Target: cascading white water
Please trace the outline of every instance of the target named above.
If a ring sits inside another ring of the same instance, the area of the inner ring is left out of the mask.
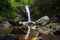
[[[29,10],[29,6],[27,5],[25,5],[26,10],[28,17],[28,22],[31,22],[30,11]]]
[[[31,22],[30,11],[29,10],[29,6],[27,5],[25,5],[26,10],[28,17],[28,23]],[[25,37],[25,40],[27,39],[30,33],[30,27],[31,26],[27,25],[28,27],[28,31]]]

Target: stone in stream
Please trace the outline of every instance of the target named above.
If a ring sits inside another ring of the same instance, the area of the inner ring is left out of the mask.
[[[7,21],[4,22],[0,24],[0,28],[7,28],[11,26],[11,24]]]
[[[50,21],[50,18],[47,16],[43,16],[45,17],[42,17],[36,21],[38,23],[44,25]]]

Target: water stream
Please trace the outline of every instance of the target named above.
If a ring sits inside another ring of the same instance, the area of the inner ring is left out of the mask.
[[[29,6],[27,5],[25,5],[25,7],[28,17],[28,23],[31,22],[30,11],[29,10]],[[27,25],[28,29],[27,33],[25,37],[25,40],[27,40],[30,33],[30,27],[31,26]]]

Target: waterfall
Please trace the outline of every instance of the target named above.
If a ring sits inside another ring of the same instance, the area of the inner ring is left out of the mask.
[[[31,22],[30,11],[29,10],[29,6],[27,5],[25,5],[26,10],[28,17],[28,22]]]
[[[30,11],[29,10],[29,6],[27,5],[25,5],[26,10],[28,17],[28,23],[31,22]],[[27,25],[28,29],[28,31],[25,37],[25,40],[27,40],[28,37],[30,33],[30,27],[31,26]]]

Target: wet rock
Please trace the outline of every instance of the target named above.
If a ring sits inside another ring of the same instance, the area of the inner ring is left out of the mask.
[[[19,24],[19,22],[15,22],[14,20],[10,20],[9,23],[13,26],[22,26],[24,24]]]
[[[50,18],[47,16],[43,16],[45,17],[42,17],[35,22],[42,24],[43,25],[44,25],[50,21]]]
[[[55,35],[60,35],[60,29],[58,30],[57,30],[54,32],[52,33]]]
[[[7,21],[6,21],[0,24],[1,29],[2,28],[7,28],[11,26],[11,24]]]
[[[49,23],[48,26],[51,26],[53,28],[60,28],[60,23]]]

